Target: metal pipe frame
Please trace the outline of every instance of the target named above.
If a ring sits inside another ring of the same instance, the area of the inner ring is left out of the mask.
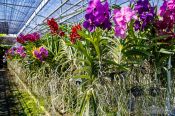
[[[38,4],[36,8],[38,8],[42,2],[42,0],[41,0],[39,4]],[[29,20],[28,18],[27,22]],[[25,26],[24,24],[23,28]],[[22,28],[19,30],[20,31]],[[36,9],[35,8],[35,10],[36,10]],[[34,12],[35,12],[35,11],[34,10]],[[25,20],[25,22],[26,22],[26,21]],[[21,25],[20,24],[20,26],[21,26]],[[19,33],[19,32],[18,31],[18,33]],[[18,35],[18,34],[17,33],[17,35]]]
[[[63,8],[61,7],[69,1],[70,0],[66,0],[66,1],[62,3],[59,7],[50,14],[48,15],[50,16],[48,16],[41,22],[44,23],[47,18],[48,20],[48,17],[50,17],[52,15],[61,8]],[[38,25],[37,25],[28,33],[31,33],[33,29],[36,29]]]
[[[85,8],[81,6],[76,9],[75,9],[76,12],[73,12],[73,13],[67,14],[67,15],[61,16],[70,10],[74,7],[77,6],[80,3],[85,0],[80,0],[74,4],[73,6],[69,7],[68,9],[61,13],[59,17],[63,18],[62,17],[68,16],[77,12],[76,10],[80,9],[80,8]],[[60,9],[60,7],[55,10],[55,11],[52,12],[44,21],[41,21],[44,22],[49,17],[52,15]],[[31,31],[28,32],[30,33],[39,26],[37,25]],[[63,5],[60,5],[63,6],[65,4],[63,3]],[[84,5],[88,4],[88,3],[86,3]],[[81,9],[81,10],[83,10]],[[66,1],[67,2],[67,1]]]
[[[79,1],[73,5],[74,6],[68,7],[70,8],[66,10],[59,15],[62,15],[58,17],[64,18],[68,16],[69,16],[71,17],[69,17],[62,21],[60,22],[62,23],[66,21],[75,16],[76,16],[81,13],[84,12],[85,9],[83,9],[84,7],[82,8],[83,7],[82,6],[77,8],[76,10],[75,8],[75,11],[77,12],[73,12],[66,15],[62,16],[64,14],[68,11],[75,6],[76,6],[83,1],[85,0],[81,0]],[[43,22],[50,16],[52,15],[60,9],[60,5],[59,8],[58,8],[51,13]],[[34,30],[40,25],[40,26],[43,24],[39,24],[37,25],[32,29],[27,33],[30,33]],[[43,31],[49,28],[47,28],[47,27],[43,29],[39,28],[41,29],[38,30]],[[76,11],[77,10],[80,9],[81,7],[82,9],[80,10],[79,11],[81,12]],[[83,5],[83,6],[87,4],[88,4],[88,2]],[[74,14],[76,15],[71,16],[69,15],[71,15]]]
[[[48,17],[44,20],[43,21],[43,22],[47,19],[57,11],[65,4],[70,0],[67,0],[64,2],[56,9],[50,14],[48,15],[50,16],[46,16]]]
[[[25,19],[25,17],[28,13],[25,12],[25,13],[19,10],[21,7],[22,9],[22,6],[28,7],[30,9],[32,8],[27,6],[28,5],[19,5],[8,3],[4,3],[0,2],[0,5],[2,5],[6,7],[7,10],[7,6],[8,7],[17,11],[16,15],[17,17],[19,12],[20,13],[24,16]],[[10,16],[10,19],[0,19],[1,21],[5,21],[11,24],[13,24],[10,22],[15,22],[20,23],[20,26],[19,26],[18,25],[19,31],[21,26],[21,25],[25,23],[26,21],[25,20],[21,21],[17,20],[13,20]],[[13,25],[10,25],[9,24],[10,28],[16,27],[14,25],[12,26]],[[12,10],[13,11],[12,9],[10,15],[11,14],[13,13]],[[35,8],[37,7],[32,7]],[[16,7],[17,6],[19,7]]]
[[[5,5],[14,6],[25,7],[32,8],[36,8],[36,7],[24,5],[15,4],[7,3],[0,2],[0,5]]]
[[[0,19],[0,21],[4,21],[13,22],[24,22],[26,21],[14,20],[10,20],[4,19]]]
[[[80,11],[82,10],[78,11],[65,15],[66,16],[70,16],[70,15],[78,13],[78,14],[83,13]],[[48,29],[48,27],[46,27],[43,29],[40,28],[39,30],[42,31]],[[38,27],[38,24],[36,27],[32,29],[29,33],[30,33]],[[67,20],[70,18],[66,19]],[[63,23],[62,21],[61,23]],[[72,17],[71,16],[71,18],[72,18]],[[44,24],[43,23],[43,25],[44,25]]]
[[[78,13],[78,11],[77,11],[67,15],[67,16],[71,16],[69,17],[66,19],[60,22],[61,23],[63,23],[69,19],[75,17],[73,16],[77,16],[77,15],[82,13],[83,11],[84,13],[85,8],[82,10],[81,8]],[[43,31],[49,28],[45,28],[39,31]],[[72,16],[69,15],[74,14]],[[30,30],[30,32],[31,32],[31,31]]]
[[[19,31],[17,35],[19,35],[22,31],[23,33],[23,31],[30,23],[34,18],[36,15],[37,13],[38,15],[39,11],[41,11],[44,7],[44,5],[45,7],[50,0],[42,0],[37,8],[31,16],[27,21],[26,23],[20,31]]]
[[[64,20],[59,23],[62,23],[71,18],[78,15],[79,14],[85,11],[85,10],[86,9],[82,10],[79,12],[78,12]]]

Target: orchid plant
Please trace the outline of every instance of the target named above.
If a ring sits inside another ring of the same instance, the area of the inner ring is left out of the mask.
[[[8,52],[12,58],[16,53],[23,60],[29,60],[33,62],[33,64],[25,64],[31,67],[28,71],[31,75],[28,77],[37,77],[29,81],[38,87],[36,91],[48,89],[42,93],[36,92],[37,96],[47,97],[48,103],[52,104],[53,112],[57,108],[62,114],[67,113],[71,113],[75,115],[98,115],[129,115],[134,112],[139,113],[140,115],[144,114],[140,109],[143,109],[143,105],[142,102],[138,102],[138,109],[128,108],[128,104],[137,100],[141,101],[140,97],[148,94],[143,92],[143,88],[147,88],[149,85],[153,86],[150,90],[150,95],[159,97],[160,103],[161,104],[167,105],[162,102],[163,97],[158,92],[160,87],[165,87],[169,84],[168,97],[172,96],[170,78],[171,80],[171,70],[174,66],[171,67],[171,62],[174,63],[174,54],[175,50],[174,46],[175,32],[175,0],[164,1],[160,9],[148,0],[141,0],[131,1],[129,6],[124,6],[110,7],[108,0],[102,2],[99,0],[90,0],[85,12],[84,22],[72,26],[59,24],[57,22],[54,18],[47,20],[47,24],[50,29],[50,32],[40,38],[40,34],[35,33],[24,35],[20,34],[16,40],[23,45],[18,48],[10,48]],[[153,103],[149,102],[144,104],[148,106]],[[168,80],[163,79],[162,77],[167,76]],[[58,99],[59,102],[53,101]],[[32,85],[31,88],[36,89]],[[169,106],[167,110],[171,110]]]

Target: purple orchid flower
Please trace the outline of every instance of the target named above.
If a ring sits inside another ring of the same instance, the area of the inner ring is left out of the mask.
[[[110,19],[110,12],[109,5],[107,1],[108,0],[106,0],[104,4],[101,3],[100,0],[91,0],[89,3],[89,5],[86,10],[85,20],[83,24],[83,27],[87,29],[91,32],[95,31],[95,28],[98,27],[99,27],[104,30],[107,29],[109,29],[107,30],[111,29],[112,22],[111,24]]]

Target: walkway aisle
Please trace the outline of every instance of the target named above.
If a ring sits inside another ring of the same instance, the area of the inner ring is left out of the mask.
[[[21,96],[14,96],[13,92],[17,91],[17,90],[11,81],[10,82],[8,77],[7,79],[7,75],[5,70],[1,69],[0,70],[0,116],[25,116],[24,112],[23,111],[22,105],[20,104],[19,97]]]

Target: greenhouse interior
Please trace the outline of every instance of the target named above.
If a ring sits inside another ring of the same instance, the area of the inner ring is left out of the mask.
[[[0,116],[175,116],[175,0],[0,0]]]

